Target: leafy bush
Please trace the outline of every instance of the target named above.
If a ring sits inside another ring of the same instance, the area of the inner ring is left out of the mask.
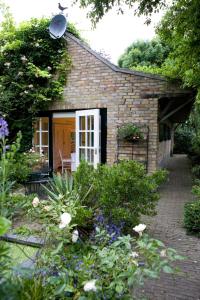
[[[128,228],[137,224],[142,214],[147,215],[155,215],[155,206],[159,198],[157,191],[158,185],[164,180],[166,173],[165,171],[156,172],[152,175],[147,175],[143,165],[134,161],[121,161],[120,163],[112,166],[104,165],[99,165],[97,169],[94,169],[83,161],[74,175],[75,187],[80,196],[85,192],[85,185],[91,189],[91,193],[83,200],[82,205],[90,205],[95,209],[102,212],[103,216],[110,220],[115,224],[125,223],[125,227]]]
[[[200,200],[197,200],[190,203],[185,204],[184,211],[184,225],[186,229],[190,232],[199,233],[200,235]]]
[[[193,126],[189,123],[185,123],[187,124],[183,124],[179,125],[175,131],[174,139],[175,143],[174,148],[174,153],[184,153],[189,154],[193,152],[193,148],[192,150],[193,144],[194,130]]]
[[[195,165],[192,169],[192,172],[193,176],[200,179],[200,166],[199,165]]]
[[[34,206],[34,203],[30,212],[38,218],[45,220],[48,224],[52,225],[56,225],[59,221],[60,215],[66,211],[72,215],[72,223],[77,225],[80,227],[84,227],[88,226],[90,220],[92,215],[92,211],[90,207],[83,206],[79,195],[73,186],[73,178],[69,175],[66,172],[63,176],[59,174],[55,175],[54,173],[53,177],[48,186],[43,186],[48,196],[48,200],[44,200],[40,201],[38,200]]]

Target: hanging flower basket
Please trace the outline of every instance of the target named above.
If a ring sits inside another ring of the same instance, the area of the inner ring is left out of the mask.
[[[137,126],[132,123],[128,123],[123,125],[118,129],[118,138],[126,141],[134,143],[144,139],[144,137],[141,131]]]

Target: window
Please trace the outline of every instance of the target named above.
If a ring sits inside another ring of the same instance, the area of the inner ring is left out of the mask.
[[[47,165],[49,162],[49,121],[48,117],[41,117],[37,119],[35,124],[34,127],[34,133],[33,146],[35,151],[39,153],[43,158],[44,156],[44,161]]]

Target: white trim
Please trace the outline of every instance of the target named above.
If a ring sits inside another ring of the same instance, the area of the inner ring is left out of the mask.
[[[95,168],[100,161],[100,143],[99,139],[100,125],[100,110],[98,109],[93,109],[89,110],[84,110],[76,111],[76,166],[77,168],[80,162],[79,151],[81,149],[85,150],[85,158],[86,162],[88,160],[87,153],[87,149],[95,151],[94,152],[94,160],[93,164]],[[85,122],[85,130],[80,130],[79,124],[79,120],[81,116],[85,116],[87,121],[88,116],[93,116],[94,118],[94,129],[92,130],[88,130],[87,124],[89,123]],[[80,132],[84,132],[86,133],[85,138],[85,146],[80,146],[79,141],[79,134]],[[88,146],[88,140],[87,133],[91,133],[94,132],[94,146]]]
[[[56,113],[53,113],[53,118],[70,118],[74,117],[74,119],[76,115],[75,112],[65,112],[59,113],[60,112]]]

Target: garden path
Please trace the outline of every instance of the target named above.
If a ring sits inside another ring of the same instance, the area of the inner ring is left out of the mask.
[[[194,236],[188,235],[183,227],[183,212],[185,203],[192,200],[191,188],[192,184],[190,168],[190,163],[188,159],[185,155],[176,155],[172,158],[170,158],[167,168],[170,172],[169,179],[160,189],[161,197],[157,207],[157,215],[153,217],[144,218],[143,222],[147,223],[148,232],[153,237],[162,240],[168,247],[172,247],[176,249],[178,253],[188,257],[183,261],[176,263],[183,271],[183,275],[179,276],[178,275],[174,276],[166,274],[162,274],[160,279],[148,281],[145,285],[143,292],[148,299],[153,300],[200,300],[200,239]]]

